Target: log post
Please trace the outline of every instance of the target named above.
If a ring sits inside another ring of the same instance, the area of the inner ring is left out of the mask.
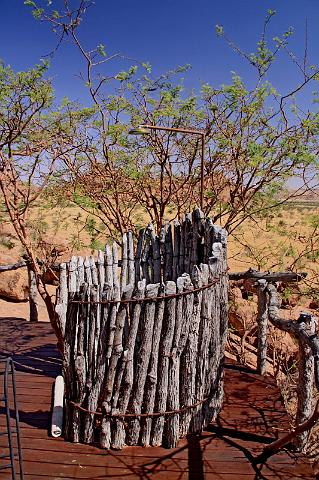
[[[267,285],[267,281],[262,279],[258,281],[258,311],[257,315],[258,331],[257,369],[257,371],[262,375],[266,374],[267,342],[268,315],[267,298],[267,293],[266,289]]]
[[[301,314],[297,321],[288,321],[280,318],[278,312],[280,303],[278,293],[275,286],[270,284],[267,288],[269,295],[269,302],[268,307],[269,315],[269,319],[274,326],[289,333],[296,338],[299,344],[300,352],[298,390],[298,402],[296,418],[296,429],[298,432],[298,425],[303,424],[309,419],[313,412],[313,383],[315,379],[317,389],[319,386],[319,337],[315,333],[315,321],[309,314]],[[306,445],[310,432],[303,431],[296,436],[295,444],[298,449],[304,449]]]
[[[313,354],[309,345],[300,338],[299,342],[298,385],[297,389],[298,393],[298,400],[295,424],[300,425],[310,418],[313,412],[313,398],[314,376],[314,361]],[[311,315],[303,315],[306,321],[302,321],[302,313],[299,322],[305,324],[305,330],[309,335],[313,335],[316,330],[316,325],[314,319]],[[306,447],[310,432],[311,431],[305,431],[298,434],[294,442],[297,450],[302,450]]]
[[[36,279],[36,275],[34,271],[31,266],[28,265],[28,272],[29,294],[29,311],[30,313],[29,318],[30,322],[38,322],[39,318],[38,317],[38,292]]]

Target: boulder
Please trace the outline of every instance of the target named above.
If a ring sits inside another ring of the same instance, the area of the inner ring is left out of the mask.
[[[17,302],[24,302],[28,301],[28,276],[26,268],[21,268],[19,269],[0,273],[0,297],[8,301]],[[8,255],[1,253],[0,256],[0,265],[7,265],[16,263],[19,259],[15,259]]]

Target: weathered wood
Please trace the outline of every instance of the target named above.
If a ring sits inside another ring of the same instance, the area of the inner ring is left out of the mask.
[[[267,357],[267,341],[268,319],[267,296],[266,288],[267,284],[266,280],[258,280],[258,310],[257,314],[258,332],[258,339],[257,370],[260,374],[264,375],[266,373]]]
[[[163,231],[164,237],[163,251],[164,255],[164,263],[163,280],[165,281],[172,280],[173,276],[172,272],[173,262],[173,242],[171,225],[168,222],[164,227]]]
[[[67,330],[63,362],[66,374],[67,392],[67,438],[91,444],[95,438],[95,426],[99,424],[100,436],[99,444],[103,447],[121,449],[125,444],[176,446],[179,438],[190,432],[200,432],[202,428],[220,408],[222,393],[215,390],[222,390],[222,361],[227,323],[227,276],[217,278],[226,268],[226,243],[221,229],[206,222],[198,209],[192,214],[187,214],[182,224],[175,222],[173,238],[171,224],[164,225],[160,237],[156,235],[152,225],[141,231],[135,259],[132,232],[123,235],[121,261],[118,260],[117,243],[105,247],[105,253],[98,251],[98,258],[73,258],[68,266],[68,295]],[[212,286],[196,292],[191,291],[215,279],[216,283]],[[62,290],[58,294],[57,308],[62,311],[60,297],[64,295]],[[100,410],[106,414],[99,420],[94,412]],[[209,264],[196,265],[207,257]],[[179,414],[178,409],[194,405]],[[208,405],[200,403],[208,395]],[[84,411],[74,406],[72,402],[81,405]],[[124,417],[128,413],[138,416],[130,418]],[[132,294],[140,301],[132,301]],[[166,416],[167,411],[177,411]],[[192,268],[192,280],[189,272]]]
[[[168,386],[167,401],[167,405],[166,407],[168,411],[178,410],[180,406],[179,398],[180,361],[180,343],[183,320],[183,297],[181,296],[176,298],[176,310],[174,334],[173,339],[169,362]],[[179,414],[177,413],[166,418],[165,435],[163,445],[171,448],[175,448],[179,439]],[[176,284],[177,288],[177,293],[183,292],[184,290],[186,279],[185,277],[178,277]]]
[[[301,424],[297,425],[292,431],[269,444],[264,447],[263,451],[256,459],[256,463],[265,463],[268,458],[273,455],[280,451],[283,447],[301,437],[301,439],[304,433],[308,435],[311,430],[317,423],[319,419],[319,400],[318,400],[311,416],[305,421]]]
[[[189,331],[189,335],[187,343],[181,357],[182,381],[180,385],[180,402],[182,406],[191,405],[197,402],[196,395],[196,360],[198,345],[198,338],[201,315],[202,292],[196,292],[194,295],[193,308]],[[181,424],[180,433],[182,437],[187,434],[189,430],[192,417],[192,411],[189,410],[181,414]],[[191,277],[194,288],[198,288],[202,286],[202,282],[200,272],[198,267],[194,266]]]
[[[133,307],[129,332],[126,343],[123,358],[124,370],[121,387],[122,395],[118,398],[117,411],[119,412],[126,413],[132,389],[134,378],[134,363],[133,365],[135,344],[141,313],[141,303],[136,303]],[[124,421],[118,418],[114,431],[113,444],[115,448],[120,448],[124,447],[126,434]],[[134,297],[137,298],[144,298],[146,282],[144,278],[143,280],[138,282]]]
[[[198,334],[198,348],[196,356],[194,360],[196,364],[195,389],[195,402],[201,402],[204,400],[207,389],[210,389],[210,385],[206,382],[212,380],[212,378],[207,379],[207,375],[208,365],[212,369],[212,364],[209,365],[209,347],[212,333],[219,337],[219,329],[213,332],[213,328],[217,325],[213,325],[212,318],[211,291],[208,289],[203,291]],[[192,420],[191,424],[192,432],[198,433],[202,430],[203,422],[203,413],[202,413],[204,404],[199,404],[192,412]],[[209,268],[207,264],[200,264],[200,279],[202,284],[204,285],[208,284],[209,272]],[[218,348],[214,356],[218,359],[217,362],[219,361],[219,352]]]
[[[153,226],[151,229],[149,229],[151,245],[152,249],[152,259],[153,279],[153,283],[157,283],[161,282],[161,263],[160,242],[159,238],[155,233]]]
[[[30,322],[38,322],[39,318],[38,313],[38,293],[36,277],[35,273],[32,268],[28,265],[28,273],[29,295],[29,318]]]
[[[98,252],[97,264],[98,276],[98,282],[101,292],[103,291],[105,280],[105,259],[104,254],[100,249]]]
[[[151,247],[150,249],[151,241],[151,237],[152,225],[148,225],[148,226],[145,230],[143,238],[142,253],[141,251],[140,265],[142,278],[146,278],[146,283],[148,284],[153,282],[153,276],[152,271],[150,271],[152,268],[152,263],[150,257]]]
[[[282,330],[288,332],[296,338],[299,344],[300,352],[298,387],[298,401],[296,418],[297,426],[301,422],[303,423],[307,421],[313,412],[313,407],[312,403],[313,399],[313,383],[314,379],[318,389],[319,383],[319,336],[315,334],[315,325],[311,316],[306,316],[309,321],[309,325],[306,324],[303,317],[296,321],[287,321],[279,317],[279,311],[280,301],[278,293],[275,286],[270,284],[266,287],[269,294],[269,301],[268,308],[270,321],[273,325]],[[305,447],[308,436],[310,432],[302,431],[296,438],[295,444],[297,448],[302,449]]]
[[[63,347],[63,372],[65,380],[65,391],[67,401],[76,397],[76,382],[74,366],[75,356],[75,347],[77,340],[78,304],[73,302],[73,300],[77,300],[77,281],[76,277],[77,261],[77,257],[72,257],[67,266],[68,268],[68,300],[69,302],[66,314],[65,333]],[[66,434],[67,438],[73,441],[75,440],[74,436],[75,426],[73,413],[74,408],[69,405],[66,416],[65,425]]]
[[[128,271],[128,240],[127,235],[125,232],[122,237],[122,256],[121,273],[121,277],[120,281],[121,287],[121,293],[122,293],[127,283]]]
[[[128,253],[128,282],[126,283],[134,285],[135,283],[135,267],[134,250],[133,235],[131,231],[130,230],[127,234],[128,245],[127,249]]]
[[[113,393],[113,389],[116,377],[116,373],[119,361],[123,352],[123,341],[122,341],[124,325],[128,311],[128,307],[125,303],[119,305],[116,317],[111,353],[106,374],[106,378],[103,396],[103,407],[106,413],[111,413],[111,401]],[[108,424],[111,422],[107,418],[103,420],[102,425],[103,441],[106,445],[111,444],[111,438],[108,438],[109,430]],[[122,300],[125,300],[132,297],[133,285],[128,285],[123,289]],[[114,313],[112,308],[111,316]],[[116,293],[115,287],[114,290]],[[110,341],[108,345],[110,345]]]
[[[227,232],[217,225],[209,226],[212,240],[211,245],[211,255],[208,260],[210,269],[209,281],[220,278],[212,290],[213,301],[212,310],[213,325],[210,346],[210,361],[206,383],[209,387],[206,391],[205,395],[208,399],[204,406],[204,426],[215,419],[221,408],[223,400],[223,369],[224,353],[228,330],[228,287],[227,264]]]
[[[55,311],[58,317],[58,322],[60,330],[62,334],[62,338],[64,337],[65,333],[66,314],[67,310],[68,300],[68,290],[67,286],[68,282],[67,277],[67,267],[65,263],[61,263],[60,265],[59,286],[56,299]]]
[[[82,404],[85,398],[86,392],[87,361],[87,317],[88,305],[84,304],[80,304],[79,309],[77,339],[76,352],[74,365],[76,385],[76,391],[73,400],[77,403]],[[82,427],[81,429],[83,415],[78,409],[74,409],[73,414],[73,442],[79,442],[82,440],[81,433]],[[80,288],[79,301],[86,301],[88,298],[87,294],[88,292],[88,284],[82,284]]]
[[[148,367],[152,346],[152,335],[154,327],[156,302],[153,302],[147,302],[145,306],[144,320],[143,327],[138,354],[138,361],[136,368],[134,382],[134,387],[130,404],[130,413],[141,413],[145,386],[148,371]],[[127,438],[127,442],[130,446],[138,443],[140,428],[140,420],[137,418],[129,422]],[[160,284],[150,284],[146,286],[146,298],[157,297]]]
[[[24,261],[21,261],[14,264],[0,265],[0,273],[2,272],[15,270],[26,267],[28,266],[28,262]]]
[[[190,259],[190,271],[192,271],[193,266],[202,263],[204,255],[204,247],[202,244],[202,240],[204,233],[204,227],[205,223],[203,211],[202,213],[200,209],[195,209],[192,214],[192,243]]]
[[[185,272],[181,271],[180,270],[180,259],[181,237],[181,226],[179,221],[178,220],[174,220],[173,227],[174,225],[173,231],[174,229],[173,242],[173,259],[172,276],[172,280],[175,281],[178,277],[179,276]]]
[[[139,232],[138,242],[137,247],[135,259],[135,282],[137,285],[137,282],[141,280],[143,278],[141,265],[141,261],[143,246],[145,235],[145,229],[141,229]]]
[[[185,268],[185,228],[184,226],[185,222],[185,218],[183,218],[181,222],[180,229],[180,239],[179,258],[178,267],[179,275],[183,273],[188,273]]]
[[[106,245],[105,248],[105,283],[113,287],[113,256],[112,251],[109,245]]]
[[[192,221],[192,216],[189,212],[185,215],[185,219],[183,223],[184,239],[184,272],[182,273],[190,273],[190,275],[192,271],[191,268],[191,259],[193,242]]]
[[[299,341],[298,384],[297,391],[298,399],[295,423],[297,426],[302,424],[310,418],[313,412],[314,388],[314,358],[311,349],[308,344],[301,340]],[[306,447],[309,437],[310,431],[303,431],[295,438],[295,445],[298,450],[302,450]],[[309,325],[305,329],[308,335],[314,335],[316,331],[316,325],[312,318]]]
[[[155,320],[152,337],[152,350],[150,355],[149,366],[145,388],[144,401],[144,413],[152,413],[154,410],[156,390],[157,380],[158,375],[159,347],[161,336],[165,305],[165,300],[159,301],[156,304]],[[147,418],[145,419],[141,419],[141,437],[140,444],[144,446],[150,446],[150,439],[152,423],[152,418]],[[165,285],[161,283],[158,293],[159,296],[165,296]]]
[[[263,272],[257,271],[253,269],[250,269],[244,272],[230,272],[228,275],[230,280],[253,279],[259,280],[260,279],[264,279],[268,282],[291,282],[300,281],[307,276],[307,272],[301,272],[297,273],[293,272]]]
[[[176,299],[173,298],[165,301],[166,302],[159,352],[158,376],[155,406],[155,410],[158,412],[165,412],[166,410],[168,387],[168,380],[169,358],[174,335],[175,321]],[[154,419],[151,443],[153,446],[157,445],[161,445],[163,436],[165,417],[163,416],[159,416]],[[172,281],[168,281],[165,285],[165,289],[166,295],[176,294],[176,283]]]

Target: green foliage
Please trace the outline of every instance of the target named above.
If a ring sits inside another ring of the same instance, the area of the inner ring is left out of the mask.
[[[106,57],[105,46],[103,44],[99,44],[97,47],[97,50],[99,54],[103,57]]]

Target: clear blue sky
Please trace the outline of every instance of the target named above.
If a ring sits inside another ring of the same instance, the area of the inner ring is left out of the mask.
[[[154,67],[155,72],[163,72],[178,65],[190,63],[193,67],[185,83],[188,88],[196,87],[201,81],[217,85],[227,82],[230,78],[229,71],[234,70],[247,80],[251,79],[252,72],[249,66],[237,57],[221,39],[216,38],[214,30],[215,24],[222,24],[230,36],[247,52],[252,52],[261,31],[265,14],[269,8],[276,10],[277,14],[271,26],[271,36],[281,33],[289,26],[296,28],[292,45],[297,54],[302,54],[304,45],[305,20],[308,19],[309,42],[309,54],[312,63],[319,64],[319,0],[162,0],[158,1],[144,0],[120,0],[116,1],[96,0],[96,5],[88,11],[79,34],[88,48],[93,48],[100,43],[105,44],[108,53],[119,52],[142,61],[149,61]],[[6,63],[17,69],[25,69],[37,63],[41,57],[51,51],[56,41],[54,34],[45,26],[34,20],[28,7],[23,5],[23,0],[0,0],[0,57]],[[75,75],[81,70],[81,62],[74,49],[64,45],[57,53],[52,61],[50,74],[53,78],[58,98],[66,95],[73,99],[85,99],[85,90]],[[275,67],[271,78],[282,93],[300,80],[297,70],[282,60]],[[53,0],[52,6],[60,7],[61,0]],[[124,66],[117,62],[116,67],[119,71]]]

